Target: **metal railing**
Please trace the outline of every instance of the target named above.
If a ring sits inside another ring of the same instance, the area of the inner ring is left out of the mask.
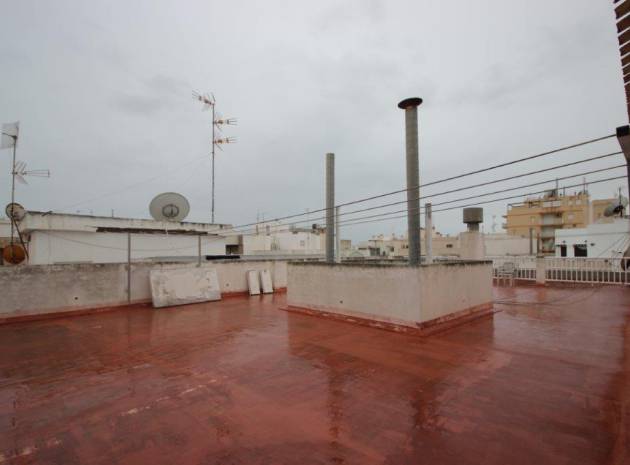
[[[609,284],[630,285],[630,258],[626,257],[606,258],[595,258],[579,257],[575,258],[561,257],[546,257],[540,259],[534,256],[506,256],[502,257],[493,257],[493,277],[498,280],[511,274],[514,279],[530,281],[548,282],[565,282],[595,284]],[[544,276],[538,276],[538,273],[544,273]]]
[[[546,281],[593,283],[620,284],[626,285],[630,283],[630,273],[627,266],[630,265],[630,259],[626,258],[591,258],[581,257],[577,258],[555,257],[548,257],[544,259],[545,263]]]
[[[493,277],[498,278],[505,277],[505,273],[513,272],[513,278],[521,280],[534,281],[536,280],[536,256],[505,256],[503,257],[493,257]]]

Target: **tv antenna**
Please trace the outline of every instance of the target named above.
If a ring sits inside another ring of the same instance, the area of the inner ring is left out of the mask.
[[[13,209],[20,205],[15,203],[15,180],[23,184],[27,184],[25,176],[50,177],[50,170],[27,170],[25,162],[16,160],[16,149],[19,137],[19,121],[16,122],[3,124],[2,127],[0,142],[0,149],[12,148],[12,168],[11,173],[12,177],[11,192],[11,202],[9,205],[10,209],[6,211],[11,223],[11,232],[10,245],[13,249],[15,238],[15,231],[17,226],[16,215]]]
[[[203,103],[203,110],[212,110],[212,133],[211,156],[212,171],[211,218],[211,223],[215,223],[215,147],[222,151],[222,145],[236,143],[236,138],[230,136],[216,137],[216,131],[222,132],[222,126],[229,126],[237,124],[237,118],[225,118],[216,113],[216,100],[213,93],[203,95],[193,91],[192,93],[193,99],[197,100]]]

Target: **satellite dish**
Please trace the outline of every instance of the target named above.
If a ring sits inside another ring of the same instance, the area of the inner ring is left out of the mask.
[[[17,244],[11,244],[4,247],[2,251],[2,256],[5,262],[16,265],[21,263],[25,260],[26,256],[25,250],[21,245]]]
[[[628,200],[624,197],[620,197],[619,199],[609,204],[604,211],[604,216],[609,217],[622,214],[625,208],[628,204]]]
[[[185,197],[180,194],[172,192],[168,192],[157,195],[151,202],[149,208],[151,216],[156,220],[161,221],[167,221],[180,222],[188,215],[190,208],[189,203]]]
[[[26,213],[24,207],[17,203],[9,203],[5,209],[6,216],[11,219],[15,222],[19,222],[25,217]]]

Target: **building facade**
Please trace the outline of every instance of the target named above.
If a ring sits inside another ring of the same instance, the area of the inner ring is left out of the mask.
[[[61,214],[49,212],[28,212],[18,225],[28,253],[27,264],[36,265],[78,263],[126,263],[130,255],[132,261],[143,260],[164,260],[188,258],[193,259],[199,255],[226,255],[236,239],[231,235],[231,225],[184,222],[171,222],[142,219],[90,216],[90,215]]]
[[[623,257],[630,244],[630,220],[626,218],[615,218],[608,222],[601,222],[588,225],[584,228],[557,230],[555,240],[556,244],[555,257],[580,257],[613,259]]]
[[[557,229],[568,229],[583,228],[603,217],[604,209],[616,199],[591,200],[587,191],[566,195],[561,194],[555,189],[549,191],[541,197],[527,199],[522,203],[509,205],[507,213],[504,217],[506,221],[503,226],[510,235],[525,237],[531,237],[536,246],[533,253],[555,254],[555,234]]]

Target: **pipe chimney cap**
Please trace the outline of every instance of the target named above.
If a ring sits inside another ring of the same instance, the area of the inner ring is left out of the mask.
[[[405,99],[398,103],[398,107],[401,109],[405,109],[411,107],[416,107],[420,105],[423,101],[421,98],[415,97],[411,97],[413,98],[409,98]]]
[[[477,224],[483,222],[483,208],[477,207],[469,207],[463,209],[463,222],[467,224]]]

